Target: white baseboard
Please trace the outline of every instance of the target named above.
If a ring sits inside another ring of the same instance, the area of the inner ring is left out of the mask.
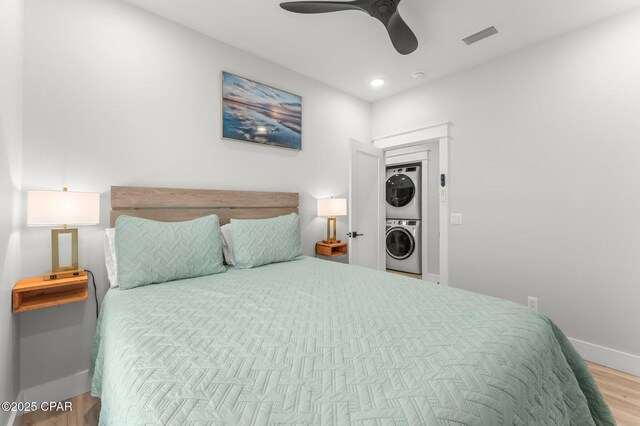
[[[88,369],[81,372],[50,382],[44,384],[21,390],[18,394],[16,402],[36,402],[38,405],[43,402],[49,402],[54,401],[56,402],[63,401],[90,391],[90,381]],[[7,426],[19,426],[21,423],[22,412],[12,412],[7,422]]]
[[[8,419],[6,425],[9,426],[17,426],[21,424],[20,417],[16,411],[11,411]]]
[[[423,280],[436,283],[439,283],[440,277],[440,275],[427,273],[428,274],[423,275]]]
[[[85,393],[90,390],[90,379],[88,369],[69,376],[50,382],[30,388],[22,390],[22,401],[29,402],[62,401]]]
[[[9,416],[8,420],[7,421],[7,426],[20,426],[21,424],[21,413],[14,411],[12,411]],[[17,396],[16,401],[18,403],[23,401],[23,391],[20,391]]]
[[[569,338],[571,342],[580,355],[586,360],[611,368],[638,376],[640,376],[640,356],[635,355],[583,341],[577,339]]]

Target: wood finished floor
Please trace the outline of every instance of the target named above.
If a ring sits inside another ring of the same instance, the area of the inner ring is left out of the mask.
[[[387,269],[386,271],[390,273],[391,273],[417,279],[422,279],[422,275],[415,274],[398,271]]]
[[[588,362],[587,363],[605,399],[612,411],[619,426],[640,426],[640,377],[627,374],[596,364]],[[73,403],[73,412],[52,413],[39,411],[22,415],[22,426],[94,426],[98,424],[100,405],[100,400],[87,393],[68,400]]]
[[[621,372],[595,363],[586,362],[591,371],[605,400],[609,406],[619,426],[636,426],[640,425],[640,377]]]
[[[89,392],[67,400],[72,402],[73,411],[67,412],[53,412],[37,411],[23,415],[20,424],[24,426],[85,426],[94,426],[98,425],[100,409],[100,399],[92,397]]]

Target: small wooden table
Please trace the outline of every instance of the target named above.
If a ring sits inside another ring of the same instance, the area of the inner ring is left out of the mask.
[[[321,242],[317,242],[316,245],[316,257],[322,259],[335,261],[343,263],[348,263],[348,243],[337,243],[329,244]]]
[[[66,278],[60,278],[49,280],[45,280],[42,276],[38,277],[28,278],[20,280],[14,287],[12,293],[12,312],[16,313],[39,309],[71,303],[83,301],[88,299],[88,281],[87,272],[79,272],[77,276]]]

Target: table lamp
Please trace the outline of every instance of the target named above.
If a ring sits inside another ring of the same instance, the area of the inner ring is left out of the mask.
[[[65,187],[62,191],[28,191],[27,196],[27,226],[61,226],[62,228],[52,229],[51,234],[52,260],[52,269],[44,279],[51,279],[60,278],[67,275],[71,276],[81,271],[78,265],[78,228],[68,228],[67,225],[94,225],[99,224],[99,211],[100,193],[70,192]],[[71,265],[60,265],[60,235],[69,234],[71,238]]]
[[[340,240],[336,240],[336,216],[343,216],[347,215],[347,199],[340,199],[330,198],[328,199],[317,199],[317,215],[320,216],[327,217],[327,239],[322,242],[326,244],[333,244],[340,243]],[[333,229],[331,226],[333,223]]]

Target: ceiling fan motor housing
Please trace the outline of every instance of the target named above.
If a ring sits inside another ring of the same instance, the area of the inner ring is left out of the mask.
[[[370,7],[371,9],[369,13],[372,17],[379,18],[387,17],[393,14],[397,9],[399,1],[393,0],[377,0],[372,3]]]

